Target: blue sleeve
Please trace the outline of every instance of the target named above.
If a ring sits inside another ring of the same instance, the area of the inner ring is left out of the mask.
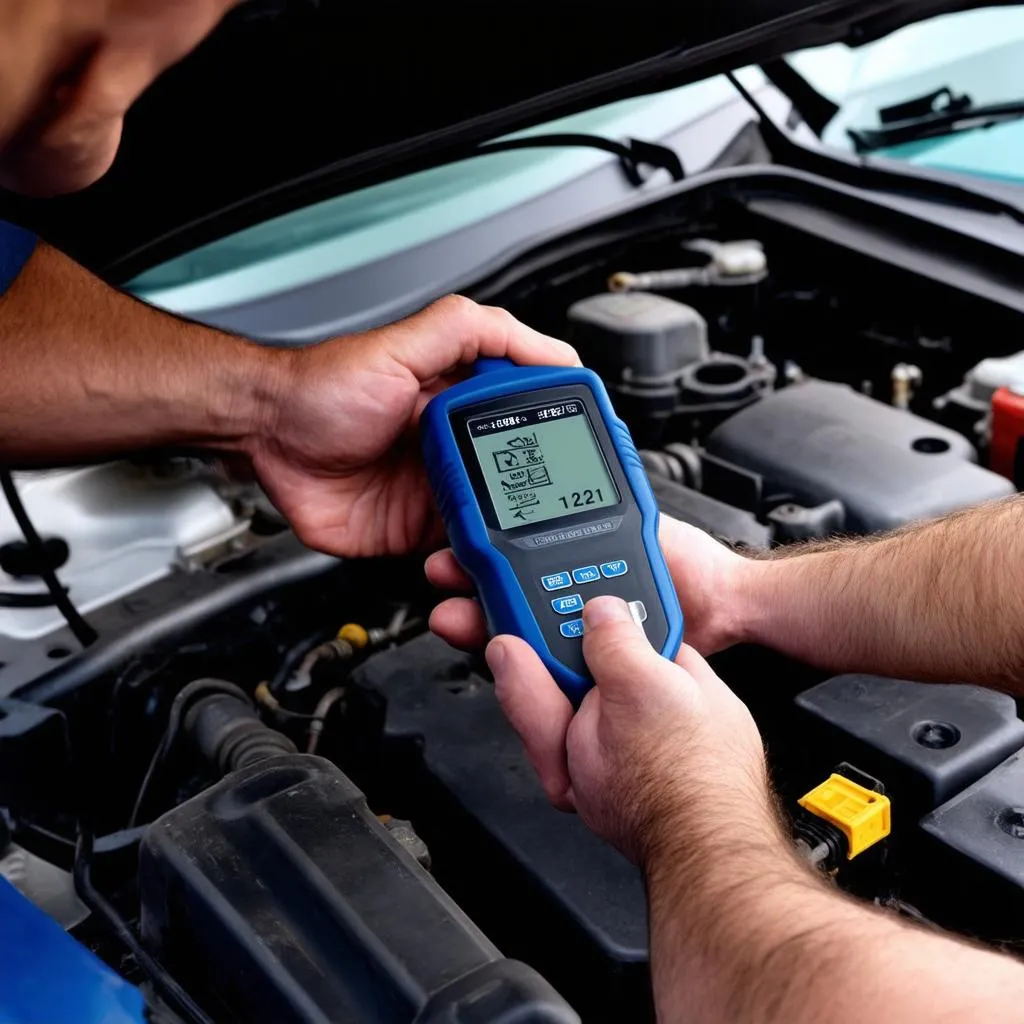
[[[16,278],[33,253],[36,242],[36,235],[16,225],[0,220],[0,295],[4,294]]]

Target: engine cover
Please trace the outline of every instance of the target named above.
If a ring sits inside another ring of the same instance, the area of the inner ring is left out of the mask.
[[[271,758],[239,771],[158,819],[147,831],[141,849],[142,930],[145,941],[220,1021],[386,1024],[578,1024],[578,1017],[539,975],[521,963],[507,961],[368,809],[363,794],[337,767],[322,758],[297,754]]]
[[[368,659],[351,674],[350,697],[355,719],[344,747],[367,746],[366,756],[352,770],[368,789],[377,788],[381,802],[411,819],[431,850],[439,879],[507,954],[528,962],[549,978],[587,1022],[653,1021],[648,963],[648,934],[643,882],[640,872],[613,848],[590,831],[576,815],[565,814],[551,806],[519,740],[500,708],[492,685],[474,670],[473,659],[428,633]]]
[[[962,435],[917,416],[870,399],[843,385],[814,380],[781,389],[735,415],[711,432],[705,445],[710,453],[764,477],[764,493],[814,506],[838,498],[845,508],[845,529],[865,533],[884,530],[1015,493],[1008,480],[976,465],[974,448]]]

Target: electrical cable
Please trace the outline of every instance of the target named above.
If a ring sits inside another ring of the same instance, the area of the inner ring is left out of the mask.
[[[86,811],[84,775],[76,770],[74,750],[71,745],[65,713],[57,711],[63,721],[69,774],[69,793],[76,824],[72,878],[77,895],[90,910],[104,921],[118,939],[132,955],[166,1003],[190,1024],[215,1024],[212,1020],[169,973],[144,947],[130,925],[115,908],[95,887],[91,873],[95,842],[94,831]]]
[[[222,693],[237,697],[251,704],[250,696],[235,684],[215,679],[200,679],[187,684],[175,697],[169,713],[167,726],[152,758],[142,782],[127,825],[129,829],[134,827],[153,779],[162,762],[170,752],[179,731],[187,705],[193,698],[202,693]]]
[[[0,592],[0,608],[11,608],[18,609],[52,607],[57,603],[48,591],[39,593],[28,593]]]
[[[145,949],[129,924],[94,886],[91,876],[91,868],[94,845],[93,831],[80,820],[73,871],[73,877],[77,894],[89,909],[102,918],[132,955],[162,996],[173,1009],[193,1024],[214,1024],[213,1020],[208,1016],[169,973]]]
[[[26,543],[38,559],[39,576],[45,585],[53,603],[61,613],[75,637],[83,647],[88,647],[98,639],[98,634],[79,613],[67,592],[61,585],[54,570],[47,564],[47,557],[44,545],[26,511],[9,470],[0,468],[0,485]]]

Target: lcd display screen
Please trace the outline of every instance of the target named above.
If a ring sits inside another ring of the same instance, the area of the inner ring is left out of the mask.
[[[619,496],[581,400],[570,400],[564,402],[469,418],[467,427],[499,525],[503,529],[512,529],[617,504]]]

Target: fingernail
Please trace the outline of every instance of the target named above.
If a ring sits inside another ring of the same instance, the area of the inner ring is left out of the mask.
[[[573,345],[559,339],[554,339],[555,343],[564,351],[566,356],[576,365],[582,365],[579,355]]]
[[[485,651],[485,657],[492,674],[497,675],[506,658],[506,653],[504,645],[500,639],[494,639],[488,645]]]
[[[594,629],[599,625],[607,622],[622,621],[633,621],[626,603],[622,599],[611,596],[602,596],[591,600],[584,606],[583,615],[585,629]]]

